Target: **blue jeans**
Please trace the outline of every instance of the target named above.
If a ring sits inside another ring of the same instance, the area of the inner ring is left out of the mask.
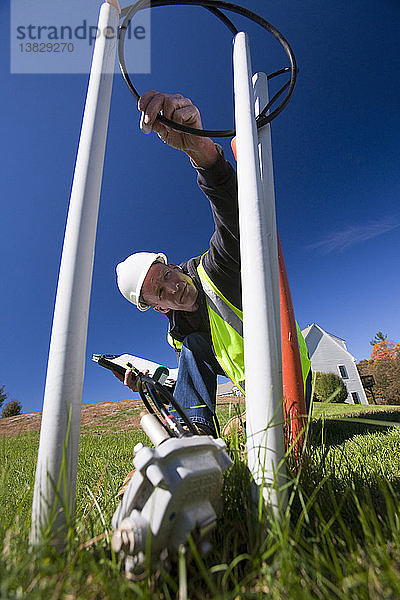
[[[218,374],[225,375],[214,354],[212,346],[205,335],[201,333],[192,333],[185,338],[183,343],[180,357],[178,375],[174,393],[174,397],[186,412],[193,422],[197,424],[207,433],[215,436],[219,435],[219,425],[215,414],[217,379]],[[170,411],[176,416],[176,411]]]

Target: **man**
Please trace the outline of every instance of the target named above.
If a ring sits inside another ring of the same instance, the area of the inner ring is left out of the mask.
[[[224,157],[221,148],[210,139],[182,133],[165,126],[155,118],[159,112],[168,118],[198,129],[202,128],[200,113],[190,100],[178,94],[170,95],[150,90],[139,99],[138,108],[142,111],[141,126],[144,133],[155,131],[165,143],[186,153],[197,172],[198,184],[210,201],[215,227],[207,252],[178,266],[168,262],[164,254],[142,252],[131,255],[117,266],[117,281],[121,293],[142,311],[151,308],[166,315],[169,321],[169,341],[180,354],[178,377],[174,395],[199,429],[207,434],[218,435],[219,428],[215,413],[217,374],[226,375],[240,387],[244,387],[244,371],[239,234],[236,172]],[[136,380],[128,370],[124,380],[125,385],[136,391]]]

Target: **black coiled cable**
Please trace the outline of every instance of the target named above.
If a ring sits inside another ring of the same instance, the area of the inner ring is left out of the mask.
[[[124,8],[121,14],[125,17],[120,29],[118,51],[120,68],[125,81],[134,97],[138,100],[140,95],[135,88],[128,74],[124,56],[124,44],[126,32],[132,19],[137,12],[146,8],[171,5],[191,5],[204,7],[211,12],[225,24],[235,36],[239,31],[220,9],[231,11],[246,17],[258,24],[274,36],[282,46],[290,61],[290,66],[268,75],[268,80],[283,73],[290,72],[290,78],[273,97],[256,118],[257,127],[261,127],[270,122],[279,115],[289,102],[294,90],[298,71],[295,56],[289,44],[282,34],[270,23],[258,15],[243,7],[220,0],[140,0],[134,4]],[[156,117],[165,125],[177,130],[194,135],[208,137],[235,137],[235,129],[229,130],[201,130],[177,123],[160,114]],[[281,103],[276,109],[269,113],[270,108],[285,91],[287,90],[286,94]]]
[[[170,391],[166,387],[155,381],[152,378],[140,373],[137,385],[138,391],[145,406],[150,414],[156,414],[150,400],[150,399],[166,423],[171,417],[171,415],[165,407],[169,405],[174,409],[182,420],[184,424],[192,434],[197,435],[198,431],[190,418]],[[162,421],[161,423],[170,434],[169,430]]]

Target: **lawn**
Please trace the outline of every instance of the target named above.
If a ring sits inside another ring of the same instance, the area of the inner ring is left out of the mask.
[[[0,600],[23,599],[79,600],[140,598],[147,599],[248,599],[301,600],[305,599],[382,600],[400,598],[400,429],[385,424],[389,415],[384,407],[380,432],[349,436],[344,440],[311,437],[301,468],[288,482],[289,507],[279,522],[266,511],[255,528],[251,520],[249,481],[242,441],[229,448],[235,464],[226,474],[223,491],[224,508],[213,538],[213,551],[204,559],[191,549],[177,564],[174,560],[147,571],[143,581],[130,581],[124,577],[120,559],[111,551],[107,533],[116,503],[115,493],[126,473],[131,469],[133,448],[138,441],[146,441],[140,429],[130,433],[98,435],[84,434],[81,441],[77,493],[76,527],[71,528],[66,553],[60,554],[49,545],[28,553],[27,541],[38,438],[37,434],[0,439]],[[324,418],[313,421],[313,429],[323,422],[326,431],[331,421],[340,422],[336,405],[320,406],[312,415],[324,413]],[[220,414],[222,423],[229,417],[229,409],[225,407]],[[342,422],[345,427],[355,427],[355,420]],[[355,407],[341,405],[339,410],[354,411]],[[287,464],[293,468],[293,456],[287,456]],[[356,407],[360,414],[365,407]]]
[[[361,415],[364,413],[391,413],[398,412],[400,416],[400,406],[368,405],[340,404],[325,402],[321,403],[316,401],[313,405],[313,418],[318,418],[324,416],[328,418],[340,415],[340,416],[353,415]]]

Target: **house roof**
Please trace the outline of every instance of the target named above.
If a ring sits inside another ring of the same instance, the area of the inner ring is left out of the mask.
[[[319,330],[323,335],[326,335],[336,344],[343,350],[355,361],[355,357],[349,352],[346,346],[345,340],[333,334],[331,334],[322,329],[318,324],[314,323],[306,327],[302,332],[302,333],[307,344],[307,337],[312,329],[315,328]]]

